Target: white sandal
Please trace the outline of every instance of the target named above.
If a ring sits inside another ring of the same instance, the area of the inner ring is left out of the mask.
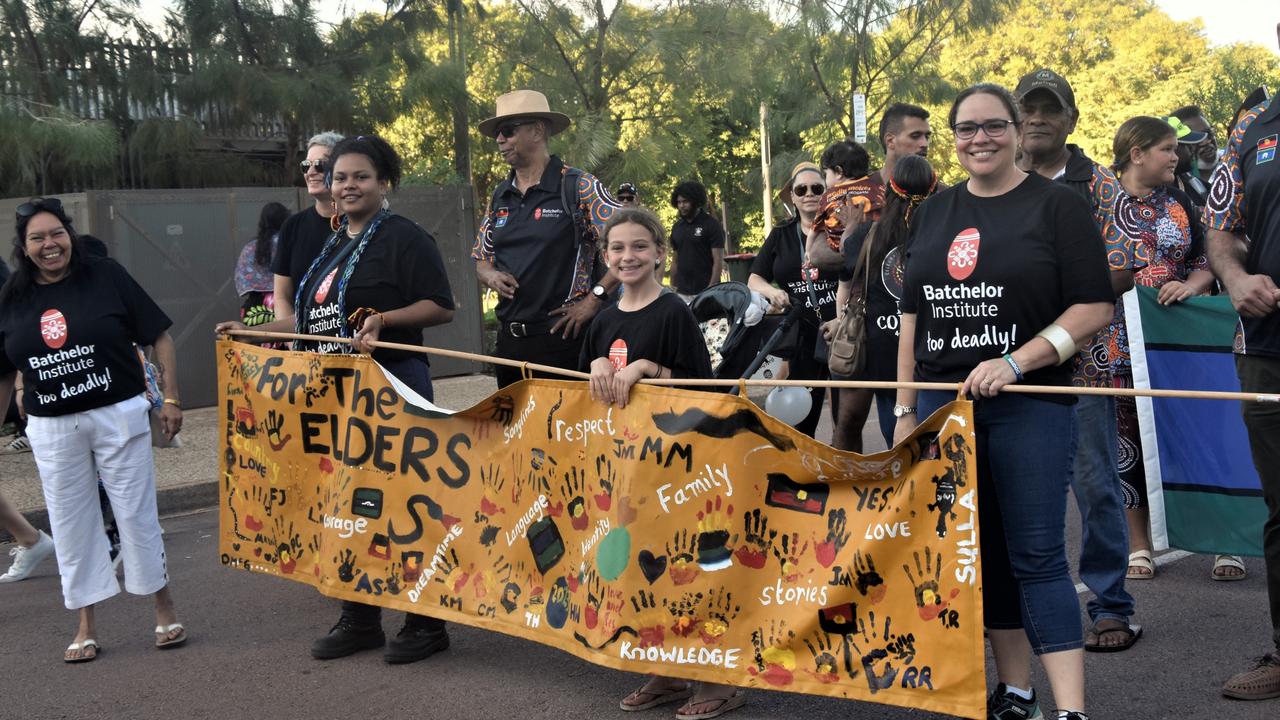
[[[95,660],[101,650],[96,640],[90,638],[78,643],[71,643],[67,648],[67,652],[75,652],[81,654],[77,657],[69,657],[64,654],[64,662],[69,664],[89,662]],[[94,654],[89,656],[85,656],[81,653],[91,647],[94,649]]]
[[[1220,554],[1215,556],[1214,564],[1211,573],[1211,579],[1215,581],[1238,581],[1246,579],[1246,570],[1242,557],[1233,555]],[[1233,568],[1239,570],[1239,574],[1219,574],[1219,568]]]
[[[1128,564],[1129,568],[1125,577],[1129,580],[1145,580],[1152,579],[1155,574],[1155,567],[1151,550],[1147,549],[1132,551],[1129,555]],[[1143,568],[1148,572],[1135,572],[1134,568]]]

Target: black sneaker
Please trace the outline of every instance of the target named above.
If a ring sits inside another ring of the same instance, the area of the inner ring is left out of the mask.
[[[1070,711],[1059,715],[1058,720],[1090,720],[1088,715],[1082,712],[1076,711]]]
[[[1031,700],[1025,700],[1009,692],[1005,683],[999,683],[995,691],[988,696],[987,709],[987,720],[1041,720],[1043,717],[1033,690]]]
[[[449,636],[442,623],[434,627],[411,627],[407,622],[397,636],[387,643],[384,653],[384,661],[390,664],[400,664],[416,662],[427,658],[436,653],[449,649]]]
[[[324,660],[345,657],[359,651],[380,648],[386,644],[385,634],[380,627],[371,627],[358,625],[346,617],[342,617],[327,635],[314,641],[311,650],[312,658]]]

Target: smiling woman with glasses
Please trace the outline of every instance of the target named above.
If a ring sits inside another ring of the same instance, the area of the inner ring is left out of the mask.
[[[155,647],[163,649],[182,645],[187,636],[174,608],[158,518],[148,397],[138,347],[153,345],[164,399],[159,412],[163,432],[170,440],[182,426],[171,321],[126,270],[111,259],[88,257],[60,200],[44,197],[17,207],[13,259],[15,270],[0,292],[0,406],[7,406],[18,369],[22,371],[22,406],[28,417],[27,433],[45,495],[66,608],[79,611],[79,629],[63,657],[66,663],[82,663],[97,658],[95,606],[120,592],[98,502],[99,479],[109,499],[118,525],[127,592],[155,596]]]
[[[1066,185],[1018,169],[1013,160],[1020,138],[1018,107],[1009,92],[999,85],[980,84],[963,91],[952,106],[949,125],[955,130],[955,152],[969,179],[924,201],[914,214],[906,247],[898,355],[898,380],[958,383],[972,400],[977,447],[984,615],[1000,681],[989,702],[989,717],[1041,717],[1030,679],[1030,656],[1040,655],[1062,720],[1088,720],[1084,712],[1083,636],[1078,599],[1067,561],[1064,537],[1068,480],[1072,454],[1073,395],[1038,396],[1000,392],[1009,384],[1070,385],[1070,362],[1079,348],[1112,318],[1113,301],[1104,243],[1086,201]],[[918,421],[955,399],[955,392],[903,390],[897,390],[895,443],[911,437]]]

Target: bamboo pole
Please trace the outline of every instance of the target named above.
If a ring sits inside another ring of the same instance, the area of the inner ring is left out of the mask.
[[[730,379],[663,379],[647,378],[638,382],[649,385],[693,387],[783,387],[873,389],[895,389],[899,388],[958,392],[963,383],[873,381]],[[1050,395],[1089,395],[1267,402],[1280,402],[1280,394],[1188,390],[1021,385],[1012,384],[1004,387],[1001,392]],[[389,342],[375,341],[373,347],[436,355],[472,361],[520,368],[529,372],[541,372],[576,379],[589,379],[589,374],[557,367],[460,351]],[[227,330],[224,335],[262,338],[350,344],[351,340],[344,338],[251,330]]]

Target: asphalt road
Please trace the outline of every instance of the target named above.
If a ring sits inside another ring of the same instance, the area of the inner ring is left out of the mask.
[[[622,718],[616,702],[638,684],[639,676],[597,667],[557,650],[494,633],[454,625],[452,649],[425,662],[388,667],[374,651],[335,661],[314,661],[308,655],[309,642],[336,619],[337,603],[300,584],[223,568],[216,559],[217,513],[210,511],[163,520],[173,590],[192,640],[182,649],[161,652],[152,648],[154,620],[149,599],[123,595],[99,605],[98,620],[102,656],[87,665],[65,665],[60,658],[76,627],[75,614],[63,608],[55,567],[48,562],[33,579],[0,587],[0,719],[72,718],[166,720],[173,718],[357,718],[419,718],[461,720],[488,718]],[[1280,700],[1257,703],[1230,702],[1217,694],[1221,681],[1264,650],[1268,627],[1261,562],[1248,559],[1248,580],[1219,584],[1208,579],[1209,558],[1192,556],[1161,566],[1155,580],[1131,584],[1147,634],[1129,653],[1086,656],[1089,701],[1093,719],[1226,718],[1269,720],[1280,718]],[[739,720],[758,718],[936,718],[940,716],[871,704],[754,690],[748,705],[729,716]],[[398,629],[399,613],[389,613],[383,622],[390,635]],[[663,708],[639,717],[671,717],[674,711]],[[1037,671],[1037,686],[1047,691],[1047,684]]]

